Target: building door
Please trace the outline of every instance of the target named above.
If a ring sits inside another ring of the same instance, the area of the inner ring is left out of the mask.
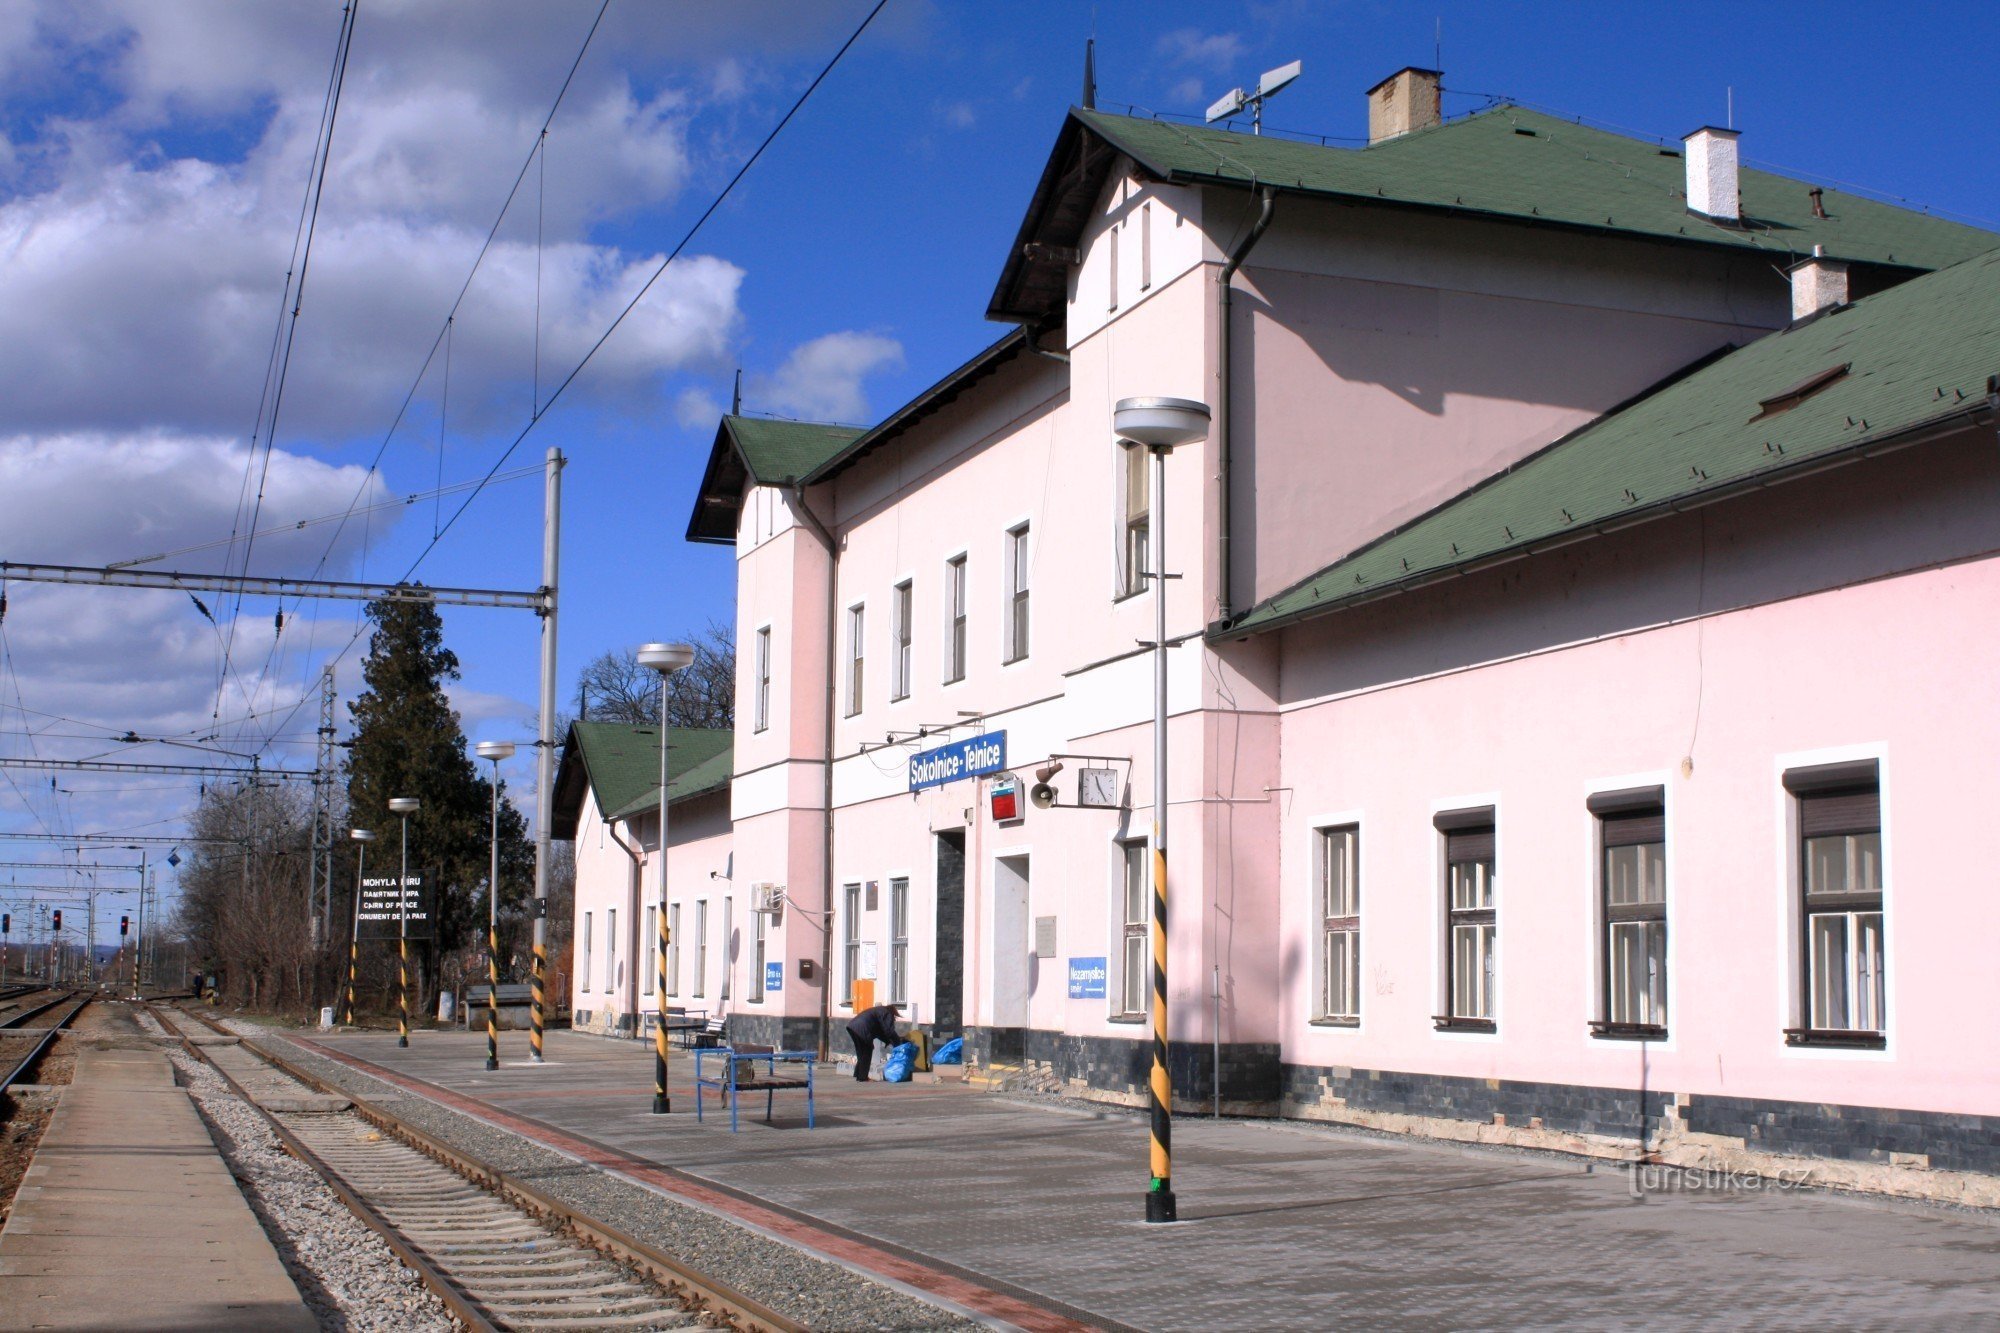
[[[998,857],[993,864],[993,917],[991,934],[993,993],[991,1059],[996,1063],[1019,1064],[1024,1058],[1028,1008],[1030,957],[1030,860],[1026,855]]]
[[[934,1030],[956,1036],[963,1028],[964,905],[965,899],[965,835],[961,829],[936,834],[935,989],[932,1013]]]

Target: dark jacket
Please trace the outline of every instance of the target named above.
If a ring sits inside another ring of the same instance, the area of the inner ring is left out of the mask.
[[[845,1025],[851,1035],[864,1041],[872,1038],[892,1047],[900,1042],[895,1025],[896,1013],[889,1005],[880,1005],[858,1013]]]

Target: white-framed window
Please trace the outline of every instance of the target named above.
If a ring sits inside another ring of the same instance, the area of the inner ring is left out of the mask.
[[[1151,968],[1148,951],[1152,901],[1149,844],[1145,839],[1120,843],[1121,878],[1120,981],[1117,1014],[1122,1017],[1143,1017],[1149,1010]]]
[[[752,914],[753,930],[753,955],[749,998],[751,1002],[761,1003],[765,996],[765,973],[767,957],[767,940],[768,914],[760,911]]]
[[[608,909],[606,913],[606,954],[605,991],[614,992],[617,988],[616,965],[617,941],[617,909]]]
[[[659,962],[657,905],[649,905],[645,910],[645,937],[641,943],[641,951],[645,957],[645,990],[648,995],[656,994],[659,977],[658,961]]]
[[[895,585],[892,603],[892,701],[908,698],[912,687],[913,583],[909,579]]]
[[[964,680],[966,672],[967,640],[967,554],[960,553],[947,560],[945,570],[945,591],[946,641],[944,682],[948,684]]]
[[[668,993],[677,997],[680,993],[680,969],[679,964],[681,947],[680,914],[680,905],[676,903],[668,906],[669,938],[667,984]]]
[[[579,942],[579,963],[577,974],[581,982],[581,990],[587,994],[591,989],[592,943],[593,914],[587,911],[582,914],[582,926]]]
[[[771,628],[767,626],[756,629],[755,636],[754,658],[755,666],[753,728],[758,732],[766,730],[769,725],[771,675]]]
[[[1149,290],[1152,284],[1152,248],[1151,201],[1142,204],[1140,215],[1141,247],[1140,291]]]
[[[1318,982],[1314,1018],[1323,1022],[1351,1024],[1359,1021],[1360,989],[1360,940],[1359,829],[1356,825],[1316,829],[1317,910],[1319,923]]]
[[[708,900],[697,900],[694,905],[694,961],[695,973],[691,992],[693,997],[699,998],[705,996],[708,944]]]
[[[842,1002],[851,1006],[854,999],[854,984],[857,979],[860,957],[860,926],[862,885],[856,881],[843,885],[843,953]]]
[[[852,716],[861,712],[863,700],[865,645],[865,605],[856,603],[847,610],[848,652],[846,678],[846,715]]]
[[[1007,573],[1006,584],[1006,639],[1004,661],[1010,663],[1024,659],[1029,655],[1030,559],[1030,525],[1024,522],[1008,530],[1006,536]]]
[[[906,1003],[908,996],[909,921],[910,880],[906,877],[895,877],[890,879],[890,925],[891,933],[889,1003]]]
[[[722,900],[720,929],[721,949],[721,970],[718,992],[719,999],[725,1001],[731,998],[732,963],[731,938],[733,911],[733,896],[726,895]]]
[[[1874,760],[1787,771],[1783,783],[1794,800],[1797,831],[1796,874],[1801,1027],[1786,1030],[1789,1045],[1879,1049],[1886,1045],[1887,1011],[1885,880],[1879,770]]]
[[[1496,836],[1491,809],[1437,816],[1437,823],[1444,840],[1445,1011],[1435,1019],[1437,1028],[1494,1032],[1497,971]]]
[[[1665,789],[1653,787],[1591,796],[1586,806],[1596,816],[1599,845],[1600,1017],[1591,1027],[1597,1036],[1659,1038],[1667,1034],[1668,1010]]]
[[[1149,454],[1144,448],[1130,447],[1122,450],[1120,497],[1122,514],[1120,534],[1121,545],[1117,596],[1121,598],[1133,596],[1145,590],[1149,549],[1150,503],[1149,491],[1150,483]]]

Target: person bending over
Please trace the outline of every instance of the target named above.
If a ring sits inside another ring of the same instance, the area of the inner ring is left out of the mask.
[[[898,1004],[883,1004],[857,1013],[846,1025],[854,1044],[856,1053],[855,1077],[859,1081],[869,1081],[874,1045],[877,1040],[892,1048],[902,1040],[895,1027],[902,1006]]]

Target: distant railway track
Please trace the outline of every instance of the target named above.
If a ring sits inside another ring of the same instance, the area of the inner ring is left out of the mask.
[[[379,1235],[461,1321],[473,1329],[662,1329],[699,1327],[706,1317],[760,1333],[799,1333],[804,1327],[700,1273],[674,1257],[577,1213],[506,1173],[407,1124],[391,1113],[326,1084],[271,1051],[243,1040],[238,1047],[305,1090],[352,1101],[351,1112],[299,1114],[263,1110],[233,1075],[189,1037],[207,1032],[236,1036],[206,1015],[147,1004],[148,1012],[265,1117],[286,1149],[322,1177],[352,1212]]]
[[[54,1021],[37,1030],[0,1033],[0,1091],[10,1088],[37,1062],[59,1034],[92,1000],[92,996],[61,992],[52,1000],[0,1021],[0,1029],[21,1029],[28,1019],[68,1003],[70,1007],[56,1016]]]

